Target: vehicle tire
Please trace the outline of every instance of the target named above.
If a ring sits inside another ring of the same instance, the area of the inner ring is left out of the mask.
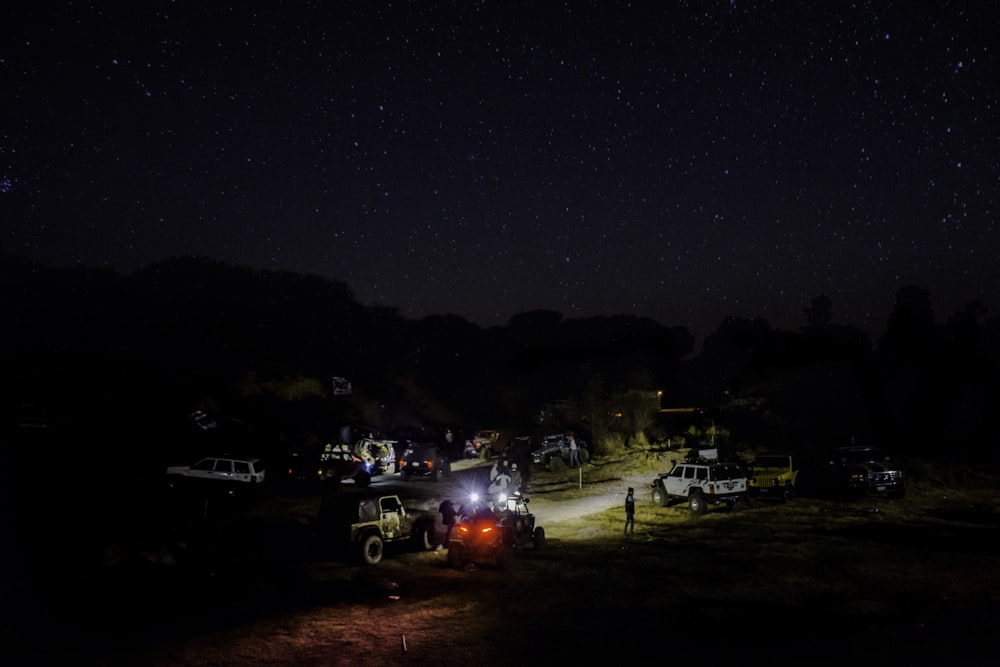
[[[431,477],[434,482],[441,482],[443,475],[443,470],[439,467],[432,472]]]
[[[355,476],[355,484],[363,488],[370,486],[371,482],[371,474],[366,471],[359,471]]]
[[[792,501],[795,497],[795,487],[789,483],[784,486],[782,495],[782,499],[784,502],[788,502]]]
[[[411,477],[411,475],[408,471],[404,470],[400,472],[400,479],[403,481],[410,481]]]
[[[553,456],[549,458],[548,466],[551,472],[559,472],[563,470],[566,466],[565,461],[559,456]]]
[[[455,569],[461,570],[464,564],[463,559],[464,554],[463,553],[464,550],[462,545],[458,543],[450,543],[448,549],[447,561],[449,566]]]
[[[382,560],[384,549],[383,539],[377,534],[373,533],[364,537],[360,544],[361,554],[361,558],[364,563],[370,565],[376,565]]]
[[[585,464],[589,462],[590,458],[589,450],[586,448],[580,448],[578,451],[579,460],[581,464]]]
[[[545,543],[545,532],[543,527],[537,527],[534,531],[532,537],[533,544],[536,550],[540,550],[544,547]]]
[[[422,550],[427,551],[434,549],[433,532],[432,528],[426,525],[422,525],[416,528],[416,543]]]
[[[731,505],[731,510],[735,512],[739,512],[745,510],[748,506],[747,500],[745,497],[741,497],[734,500]]]
[[[667,496],[661,487],[658,486],[653,488],[652,495],[652,501],[655,506],[662,507],[667,507]]]
[[[704,496],[700,490],[693,490],[689,496],[689,507],[692,513],[696,515],[703,515],[707,509],[707,503]]]

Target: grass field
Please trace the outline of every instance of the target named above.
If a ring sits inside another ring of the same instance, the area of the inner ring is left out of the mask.
[[[584,511],[546,527],[545,549],[523,551],[506,572],[485,567],[461,572],[446,567],[444,551],[397,553],[376,567],[360,567],[319,557],[302,529],[302,506],[258,516],[266,541],[244,539],[217,556],[224,568],[159,567],[119,573],[76,583],[61,604],[48,608],[38,600],[10,618],[18,658],[40,664],[198,665],[526,665],[605,660],[618,664],[660,655],[671,663],[711,653],[734,665],[771,663],[842,664],[846,659],[896,665],[968,659],[991,647],[1000,625],[1000,511],[995,474],[976,469],[910,464],[908,494],[901,500],[798,498],[789,503],[758,502],[742,513],[716,510],[695,518],[684,505],[653,507],[640,486],[635,536],[622,538],[623,514],[616,499],[625,485],[651,479],[660,461],[635,463],[596,460],[585,489],[573,484],[572,471],[535,476],[539,503],[573,502],[607,495],[612,502],[595,514]]]

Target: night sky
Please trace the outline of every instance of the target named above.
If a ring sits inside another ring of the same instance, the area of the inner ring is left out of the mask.
[[[928,289],[940,323],[974,298],[1000,314],[998,245],[1000,3],[985,0],[920,2],[699,1],[611,2],[377,2],[95,2],[16,2],[0,10],[0,249],[54,266],[108,267],[127,274],[162,258],[196,255],[258,269],[314,274],[347,282],[362,303],[398,307],[407,318],[452,312],[489,327],[527,310],[554,309],[570,318],[633,313],[703,336],[714,331],[725,316],[764,317],[775,327],[794,330],[805,324],[801,308],[821,292],[832,298],[834,321],[881,334],[898,288],[912,283]]]

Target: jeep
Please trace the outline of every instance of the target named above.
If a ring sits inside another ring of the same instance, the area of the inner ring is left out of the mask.
[[[378,494],[368,489],[357,492],[346,491],[322,497],[319,515],[320,538],[336,548],[347,548],[355,558],[366,565],[377,565],[383,558],[386,544],[403,543],[418,549],[428,550],[441,543],[438,523],[430,513],[407,511],[398,495],[392,494]]]
[[[761,454],[754,459],[751,465],[751,475],[748,481],[748,492],[751,498],[765,497],[778,499],[784,502],[792,500],[795,496],[795,487],[799,472],[794,465],[792,456],[783,454]]]
[[[719,462],[715,460],[702,459],[697,463],[686,462],[674,464],[670,472],[662,474],[652,482],[652,501],[655,506],[665,507],[673,501],[679,499],[685,500],[693,514],[700,515],[706,513],[708,505],[725,504],[730,510],[740,510],[747,506],[747,477],[741,466],[735,463]]]
[[[535,464],[542,465],[554,471],[561,469],[564,465],[568,465],[570,458],[569,437],[571,433],[558,433],[544,436],[539,446],[531,452],[532,460]],[[590,457],[589,449],[586,442],[577,438],[579,460],[581,464],[589,462]]]
[[[364,462],[367,470],[373,476],[394,474],[397,470],[398,463],[396,451],[397,441],[389,439],[382,439],[368,436],[358,439],[353,448],[353,453]]]
[[[328,443],[319,457],[317,476],[323,483],[338,484],[347,479],[353,479],[354,483],[362,488],[370,485],[372,476],[365,462],[358,456],[350,451],[349,447],[343,444],[333,445]]]

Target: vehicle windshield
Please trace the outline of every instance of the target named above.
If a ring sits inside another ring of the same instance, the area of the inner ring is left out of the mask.
[[[770,456],[766,455],[764,456],[758,456],[755,460],[755,465],[759,467],[788,467],[788,457],[784,456]]]

